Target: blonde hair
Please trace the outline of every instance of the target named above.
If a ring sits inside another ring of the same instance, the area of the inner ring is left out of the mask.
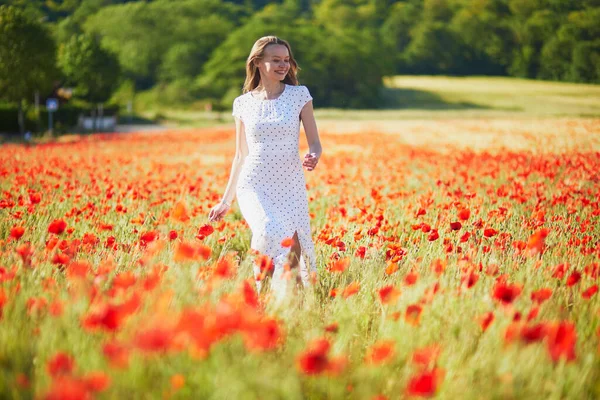
[[[286,76],[283,81],[284,83],[296,86],[298,85],[297,72],[300,69],[297,64],[293,56],[290,45],[287,41],[275,36],[270,35],[262,37],[255,42],[246,61],[246,78],[243,87],[243,94],[253,90],[259,85],[261,78],[258,68],[255,64],[255,61],[261,60],[265,54],[265,50],[268,45],[277,44],[286,46],[288,50],[289,54],[290,68]]]

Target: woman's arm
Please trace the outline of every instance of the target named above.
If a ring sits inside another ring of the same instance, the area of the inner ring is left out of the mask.
[[[236,135],[236,150],[231,169],[229,181],[222,199],[230,205],[236,195],[235,190],[240,172],[248,153],[248,149],[246,140],[244,123],[235,115]]]
[[[309,153],[314,153],[316,156],[313,161],[306,160],[304,165],[305,165],[311,170],[315,167],[322,153],[322,149],[313,110],[313,103],[311,99],[305,104],[300,113],[300,117],[303,124],[309,148]]]

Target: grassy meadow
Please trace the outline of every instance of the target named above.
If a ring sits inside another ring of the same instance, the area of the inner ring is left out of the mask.
[[[351,110],[320,108],[318,103],[314,103],[316,119],[326,125],[342,121],[366,121],[370,122],[418,119],[466,119],[509,118],[514,119],[570,117],[600,118],[600,85],[566,83],[512,78],[508,77],[458,77],[436,76],[394,76],[385,78],[381,94],[384,100],[384,106],[378,110]],[[148,119],[155,119],[158,114],[167,127],[201,127],[216,126],[230,123],[231,117],[228,111],[220,113],[194,109],[193,103],[186,107],[172,108],[159,106],[145,100],[143,109],[137,108],[137,114]]]
[[[600,397],[600,174],[600,87],[489,78],[397,77],[387,81],[392,110],[373,111],[315,110],[324,153],[315,171],[305,171],[318,268],[312,287],[291,293],[283,303],[276,303],[269,292],[255,292],[252,276],[253,262],[269,269],[269,259],[249,251],[251,233],[235,202],[223,221],[208,223],[208,214],[225,190],[235,149],[234,122],[203,128],[193,126],[200,117],[191,111],[177,111],[190,127],[150,133],[72,135],[39,145],[4,144],[0,150],[0,398],[85,399],[401,399],[431,397],[442,399],[594,399]],[[308,151],[303,133],[299,157]]]

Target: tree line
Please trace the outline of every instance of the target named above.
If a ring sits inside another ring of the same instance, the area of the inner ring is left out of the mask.
[[[255,39],[272,33],[288,40],[300,65],[299,80],[311,88],[311,93],[320,106],[348,108],[377,108],[381,101],[382,76],[400,74],[496,75],[600,84],[600,0],[286,0],[275,2],[262,1],[178,0],[129,1],[125,0],[13,0],[0,2],[0,90],[0,97],[19,104],[31,100],[33,90],[48,91],[56,82],[73,87],[75,96],[91,102],[103,102],[123,90],[138,91],[156,90],[168,103],[188,103],[200,98],[226,108],[240,92],[245,72],[245,60]]]

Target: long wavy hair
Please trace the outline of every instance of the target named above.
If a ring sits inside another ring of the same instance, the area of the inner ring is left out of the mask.
[[[259,84],[261,79],[260,72],[254,62],[264,58],[265,54],[265,49],[268,45],[277,44],[286,46],[289,52],[290,68],[283,82],[287,84],[297,86],[298,84],[297,71],[300,70],[294,57],[290,46],[288,42],[276,36],[271,35],[262,37],[255,42],[246,61],[246,78],[243,87],[243,93],[246,93],[256,88]]]

